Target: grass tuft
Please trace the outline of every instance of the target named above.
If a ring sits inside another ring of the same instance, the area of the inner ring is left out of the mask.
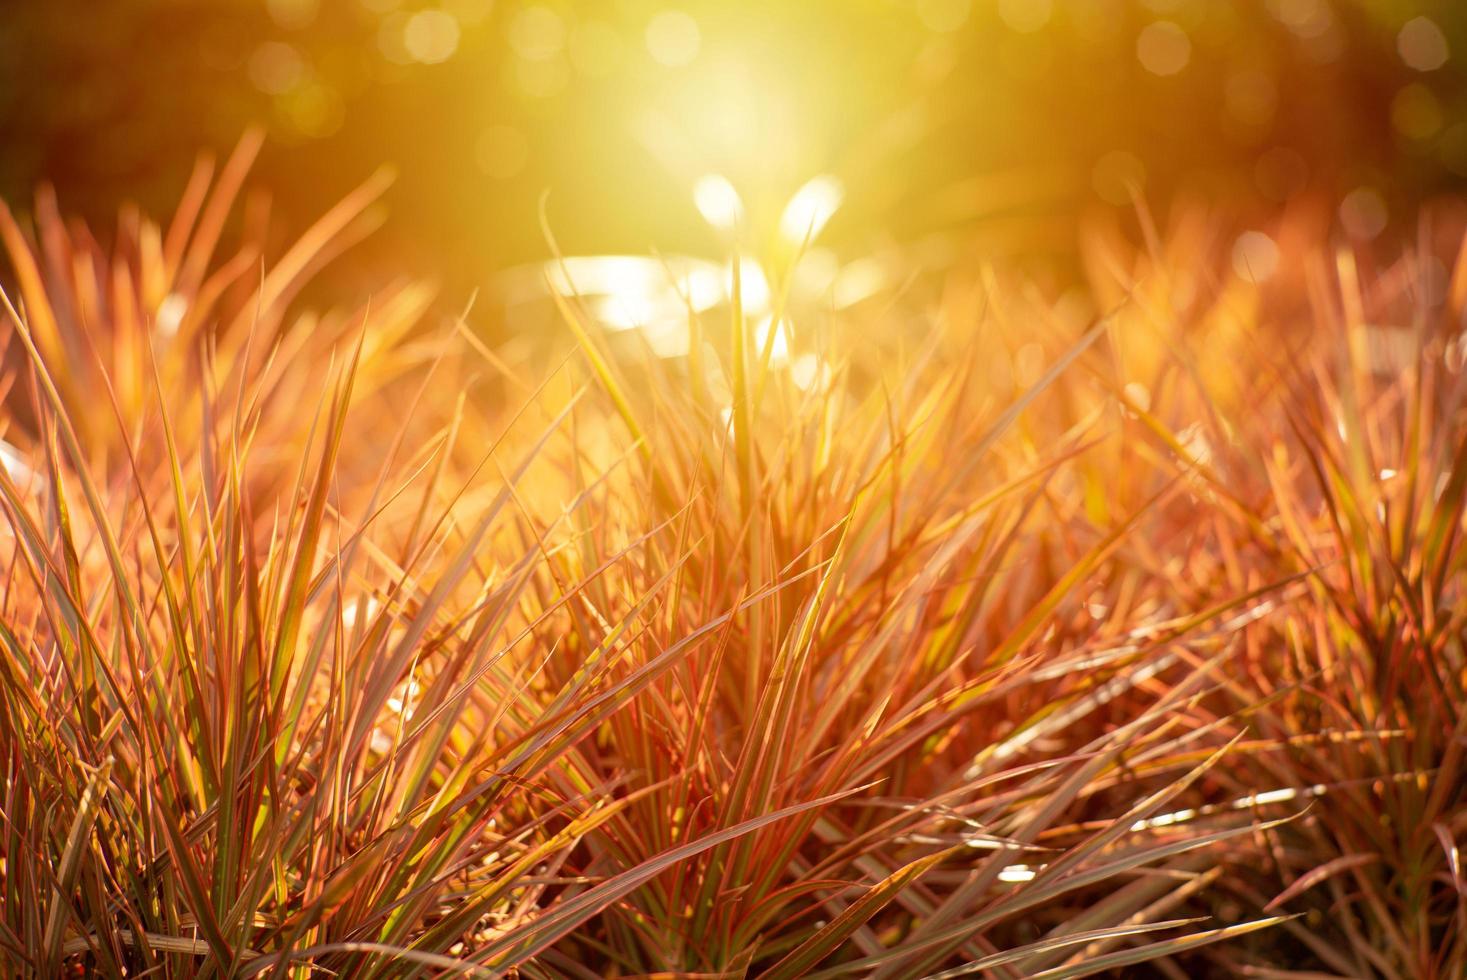
[[[1076,977],[1146,966],[1157,975],[1457,977],[1467,973],[1467,886],[1457,848],[1467,831],[1463,510],[1467,484],[1457,287],[1435,308],[1410,288],[1414,257],[1365,280],[1348,256],[1319,251],[1307,273],[1262,287],[1222,271],[1205,216],[1188,216],[1141,251],[1099,231],[1084,238],[1093,309],[1088,314],[992,269],[964,269],[841,309],[776,311],[792,350],[776,358],[739,297],[696,326],[686,362],[611,347],[576,296],[558,296],[570,344],[529,356],[492,350],[419,283],[386,284],[358,308],[314,313],[301,298],[307,280],[368,230],[387,176],[373,176],[272,261],[261,225],[219,250],[259,136],[249,134],[219,171],[202,161],[166,229],[134,215],[106,252],[43,191],[28,224],[0,208],[0,239],[9,258],[0,440],[0,958],[8,975],[695,977]]]

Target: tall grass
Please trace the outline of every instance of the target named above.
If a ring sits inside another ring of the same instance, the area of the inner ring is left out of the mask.
[[[410,282],[381,290],[356,310],[314,315],[298,300],[301,283],[362,232],[383,180],[373,178],[271,262],[257,221],[243,221],[233,257],[215,257],[256,142],[248,137],[217,175],[202,163],[166,230],[128,213],[108,251],[41,196],[30,226],[0,212],[13,289],[6,298],[0,612],[0,952],[10,973],[186,976],[1071,977],[1144,967],[1161,975],[1460,976],[1463,970],[1463,702],[1461,342],[1452,335],[1467,276],[1435,307],[1412,259],[1361,284],[1347,256],[1325,252],[1264,290],[1223,270],[1207,221],[1181,220],[1139,252],[1105,235],[1087,239],[1094,318],[988,270],[957,270],[937,288],[793,318],[793,341],[820,369],[792,373],[734,303],[727,322],[696,322],[689,360],[614,353],[575,297],[562,300],[569,353],[510,365]]]

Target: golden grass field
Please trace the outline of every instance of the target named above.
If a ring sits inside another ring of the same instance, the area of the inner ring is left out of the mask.
[[[472,300],[407,277],[379,283],[350,303],[318,302],[312,284],[372,228],[390,176],[379,171],[277,248],[249,218],[243,190],[262,137],[253,130],[219,162],[203,157],[161,221],[130,207],[107,229],[65,218],[51,191],[0,212],[0,974],[19,977],[957,978],[1212,977],[1448,979],[1467,977],[1467,524],[1467,255],[1452,221],[1428,222],[1415,248],[1347,241],[1290,212],[1250,239],[1197,198],[1159,209],[1136,192],[1123,224],[1089,213],[1072,226],[1078,274],[1069,286],[974,250],[934,268],[909,251],[838,262],[814,243],[843,194],[838,182],[807,183],[776,235],[751,235],[734,188],[707,177],[692,195],[725,249],[720,257],[565,255],[542,201],[548,262],[507,274]],[[510,336],[483,329],[491,307],[524,328]]]
[[[1142,250],[1092,236],[1094,316],[988,272],[944,280],[925,300],[930,330],[903,343],[876,327],[912,305],[882,295],[757,336],[737,299],[693,320],[689,358],[613,357],[577,295],[556,295],[576,348],[511,365],[409,283],[334,314],[295,313],[289,300],[381,187],[369,181],[260,274],[251,245],[220,255],[215,243],[252,145],[247,141],[213,181],[203,167],[168,223],[130,222],[112,255],[41,208],[33,231],[0,214],[17,288],[7,296],[0,677],[5,775],[0,947],[12,973],[184,976],[1082,976],[1147,962],[1157,975],[1454,977],[1467,968],[1462,870],[1464,748],[1463,343],[1452,329],[1467,293],[1460,265],[1434,308],[1410,258],[1362,278],[1344,251],[1302,254],[1296,279],[1266,292],[1221,259],[1203,216],[1178,221]]]

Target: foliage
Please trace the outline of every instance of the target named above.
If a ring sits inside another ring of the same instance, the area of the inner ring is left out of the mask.
[[[1459,977],[1463,969],[1463,687],[1461,342],[1449,331],[1467,293],[1467,273],[1432,307],[1412,259],[1362,285],[1347,255],[1266,289],[1213,268],[1206,222],[1181,220],[1139,252],[1100,234],[1086,244],[1105,315],[1092,322],[993,272],[953,276],[928,307],[930,330],[870,328],[916,312],[895,296],[792,325],[817,370],[796,373],[733,301],[726,330],[696,318],[689,359],[615,356],[576,297],[561,298],[577,351],[519,364],[475,340],[463,317],[432,323],[424,287],[399,283],[347,315],[313,315],[294,301],[301,282],[353,240],[382,181],[369,181],[266,267],[250,244],[223,261],[214,256],[254,143],[249,137],[217,176],[202,164],[166,230],[129,214],[110,252],[42,201],[33,233],[0,212],[16,288],[6,301],[0,611],[0,951],[9,973],[187,976],[1082,976],[1146,962],[1165,976],[1298,970],[1337,976]],[[1368,327],[1366,312],[1407,315],[1410,327]]]

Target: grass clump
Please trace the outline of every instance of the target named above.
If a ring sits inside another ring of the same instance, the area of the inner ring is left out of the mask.
[[[1267,289],[1211,269],[1206,222],[1182,221],[1140,254],[1099,235],[1086,243],[1102,317],[1090,319],[991,273],[955,271],[940,291],[881,298],[838,312],[774,311],[818,369],[797,372],[734,303],[728,324],[695,323],[692,357],[678,361],[611,353],[576,296],[562,297],[571,355],[517,364],[430,316],[431,291],[406,282],[341,315],[304,312],[300,284],[362,232],[381,181],[371,180],[270,265],[249,237],[232,259],[214,255],[255,143],[248,138],[215,179],[203,164],[167,230],[127,215],[110,255],[41,199],[33,231],[0,214],[15,287],[7,302],[0,598],[0,956],[16,975],[307,976],[1073,977],[1146,966],[1159,974],[1458,976],[1463,968],[1462,787],[1462,392],[1450,311],[1410,301],[1410,263],[1362,288],[1342,256]],[[1410,325],[1367,327],[1365,309]]]

